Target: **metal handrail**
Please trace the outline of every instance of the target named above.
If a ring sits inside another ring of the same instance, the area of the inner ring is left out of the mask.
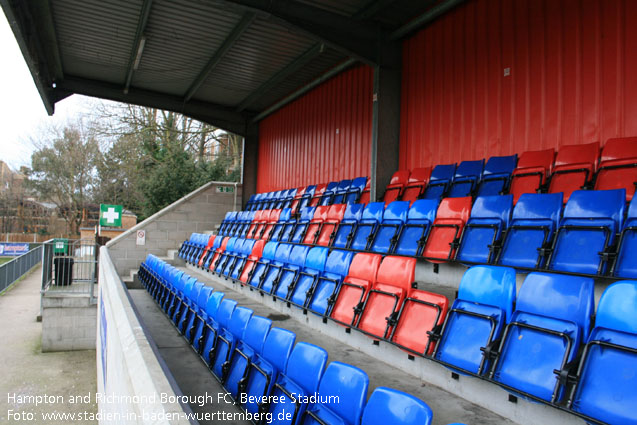
[[[8,262],[0,265],[0,294],[6,290],[14,283],[27,273],[34,267],[42,261],[42,247],[41,245],[20,256],[15,258]]]

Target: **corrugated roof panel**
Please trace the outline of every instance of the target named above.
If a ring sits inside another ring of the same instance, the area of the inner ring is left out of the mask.
[[[319,0],[321,1],[313,0],[297,0],[297,1],[332,12],[347,16],[353,15],[368,4],[370,0]]]
[[[104,0],[56,0],[51,3],[63,68],[65,74],[118,83],[124,80],[131,47],[133,43],[142,2],[141,0],[122,1]]]

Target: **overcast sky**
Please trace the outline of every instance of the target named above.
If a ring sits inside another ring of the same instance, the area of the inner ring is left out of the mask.
[[[0,68],[0,79],[2,86],[2,91],[0,95],[0,159],[6,162],[11,168],[16,169],[23,165],[30,165],[30,158],[34,148],[29,141],[30,137],[39,134],[38,130],[50,125],[62,124],[71,120],[85,108],[88,98],[76,95],[71,96],[56,104],[54,116],[49,117],[45,109],[29,71],[5,15],[0,10],[0,58],[2,58]]]

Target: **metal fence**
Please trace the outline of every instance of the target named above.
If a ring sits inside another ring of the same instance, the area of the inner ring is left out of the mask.
[[[53,291],[59,293],[84,293],[89,294],[91,300],[95,302],[94,290],[97,274],[97,258],[98,248],[94,240],[90,239],[71,240],[63,239],[45,241],[42,245],[43,249],[42,292]]]
[[[15,258],[8,262],[1,265],[0,268],[0,293],[2,293],[10,286],[42,261],[42,246],[38,246],[25,254]]]

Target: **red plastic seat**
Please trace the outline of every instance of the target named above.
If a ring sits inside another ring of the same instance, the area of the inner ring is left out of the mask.
[[[310,201],[308,206],[313,206],[311,207],[317,206],[323,195],[327,187],[327,184],[317,184],[316,187],[314,194],[311,200]]]
[[[381,254],[361,253],[357,253],[353,258],[347,275],[344,279],[337,294],[336,300],[331,312],[330,317],[341,324],[349,326],[353,325],[369,289],[376,280],[378,271],[382,258]]]
[[[323,224],[327,218],[330,206],[320,206],[316,207],[313,218],[309,223],[305,231],[304,237],[301,243],[306,244],[315,244]]]
[[[596,171],[597,163],[599,156],[599,142],[579,145],[570,145],[561,147],[557,155],[548,193],[555,193],[562,192],[564,195],[563,202],[566,203],[573,191],[582,189],[586,185],[590,184]]]
[[[205,259],[208,253],[212,247],[214,243],[214,241],[216,237],[215,235],[211,235],[208,241],[207,245],[203,251],[197,264],[198,264],[199,267],[202,267]]]
[[[257,238],[268,241],[274,227],[278,221],[282,211],[281,209],[274,209],[269,211],[270,212],[267,219],[261,228],[261,233],[257,233]]]
[[[387,205],[392,202],[401,198],[405,186],[408,182],[410,174],[409,170],[397,170],[393,175],[389,183],[386,188],[384,193],[383,200],[385,203]]]
[[[627,203],[632,200],[635,190],[635,185],[637,182],[637,137],[627,137],[625,138],[614,138],[607,141],[602,151],[600,164],[595,186],[595,190],[619,189],[626,188]]]
[[[510,192],[514,197],[514,204],[518,200],[521,195],[525,193],[536,193],[539,188],[545,184],[547,178],[552,171],[555,155],[555,151],[552,147],[551,149],[524,152],[520,157],[517,166],[513,172],[511,181]]]
[[[298,187],[295,195],[292,201],[290,206],[292,213],[292,214],[296,214],[301,200],[306,191],[306,187]]]
[[[257,261],[262,257],[263,251],[265,245],[265,241],[261,240],[255,242],[250,255],[248,257],[241,273],[239,280],[243,283],[247,283],[251,270],[253,269]]]
[[[209,269],[210,271],[214,271],[216,267],[216,264],[215,264],[221,255],[225,251],[227,243],[232,238],[228,237],[224,237],[220,246],[216,249],[212,259],[211,260],[209,264]]]
[[[414,281],[416,258],[388,256],[381,262],[376,280],[369,291],[364,303],[363,310],[357,322],[357,328],[375,337],[384,338],[389,335],[397,317],[404,299],[410,291],[411,285]]]
[[[463,197],[461,198],[444,198],[438,207],[437,214],[429,234],[423,253],[423,257],[432,262],[437,263],[446,262],[454,258],[463,229],[469,217],[472,206],[472,197]]]
[[[343,218],[346,210],[347,204],[335,204],[330,206],[325,220],[320,228],[318,236],[315,243],[320,246],[329,246],[331,243],[337,227]]]
[[[449,305],[449,301],[445,296],[438,294],[416,289],[410,289],[408,294],[403,303],[395,326],[391,335],[390,340],[407,349],[420,355],[427,354],[432,354],[435,347],[435,342],[429,343],[429,339],[428,332],[433,330],[438,325],[442,325],[445,319]]]
[[[412,170],[408,181],[404,189],[403,194],[401,200],[406,201],[412,202],[416,201],[425,190],[430,178],[431,172],[431,167],[424,168],[416,168]]]

